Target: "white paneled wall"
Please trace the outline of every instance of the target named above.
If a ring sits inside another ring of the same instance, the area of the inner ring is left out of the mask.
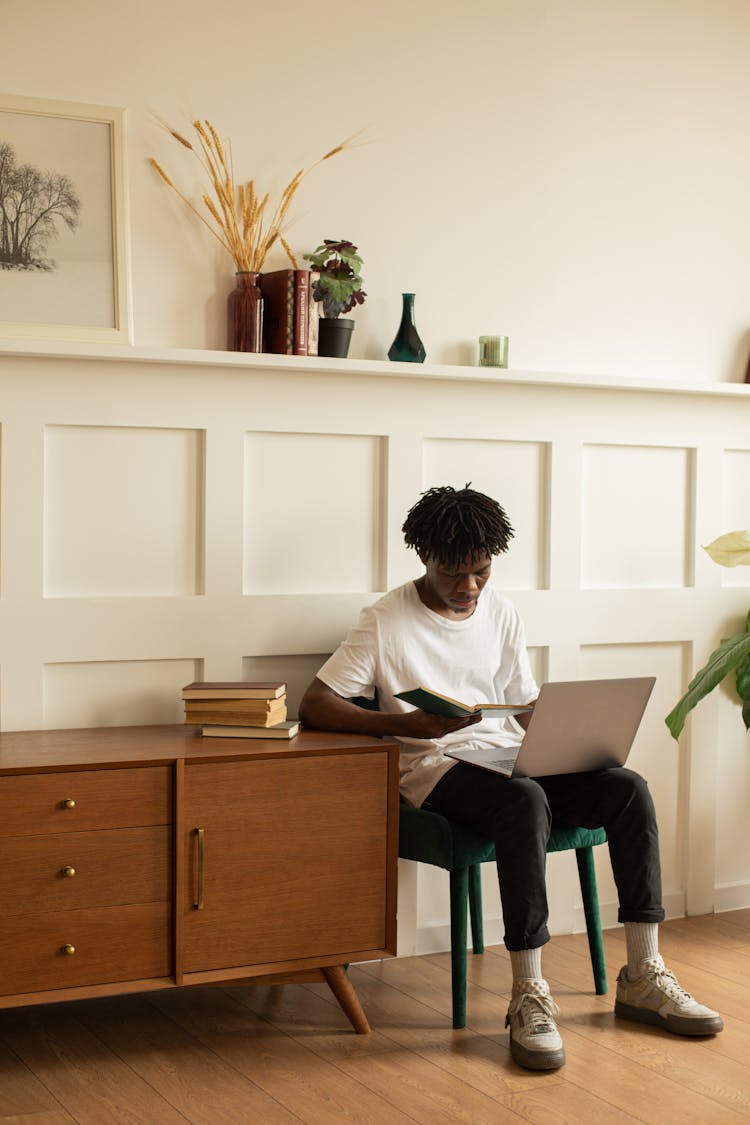
[[[582,451],[582,498],[581,585],[585,588],[678,588],[688,584],[692,573],[692,542],[688,543],[691,526],[685,518],[692,507],[691,451],[684,448],[664,448],[639,445],[612,445],[586,444]]]
[[[678,746],[662,722],[694,670],[722,638],[737,630],[750,607],[750,570],[722,571],[698,547],[725,531],[750,525],[750,386],[664,387],[466,368],[129,349],[19,344],[0,350],[0,721],[4,729],[181,721],[180,686],[194,678],[285,678],[293,714],[306,684],[364,605],[420,569],[400,538],[405,512],[426,486],[469,482],[501,500],[517,532],[510,552],[496,561],[492,581],[511,592],[526,621],[532,663],[538,680],[654,673],[658,680],[631,759],[648,778],[660,815],[666,907],[672,915],[750,904],[750,854],[745,837],[750,788],[750,746],[729,691],[717,692],[699,708]],[[439,871],[401,864],[399,938],[402,951],[446,947],[448,919],[446,880]],[[575,862],[563,854],[550,859],[551,926],[558,931],[582,927]],[[500,937],[499,902],[492,870],[484,871],[488,937]],[[615,894],[605,853],[598,860],[604,921],[616,918]]]
[[[329,433],[250,433],[245,437],[244,570],[243,591],[248,594],[328,594],[344,591],[381,591],[385,572],[385,538],[383,534],[385,441],[377,436]]]
[[[48,425],[44,430],[44,596],[49,598],[119,596],[196,595],[202,592],[202,481],[204,457],[201,431],[158,428]]]

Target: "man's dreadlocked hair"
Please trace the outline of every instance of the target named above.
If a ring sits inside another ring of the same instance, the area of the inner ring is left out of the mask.
[[[425,492],[409,511],[402,527],[407,547],[414,548],[423,560],[432,560],[451,567],[459,567],[468,559],[473,563],[485,555],[491,557],[506,551],[514,532],[505,512],[495,500],[467,486],[457,491],[452,486],[433,487]]]

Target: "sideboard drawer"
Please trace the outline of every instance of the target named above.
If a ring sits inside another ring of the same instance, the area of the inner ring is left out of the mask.
[[[102,828],[106,829],[144,825],[168,824],[172,822],[172,770],[167,766],[78,771],[0,776],[0,815],[4,836],[28,836],[43,833],[73,832]]]
[[[2,923],[3,948],[0,963],[0,996],[54,989],[166,977],[171,971],[170,940],[171,936],[170,911],[167,902],[141,905],[8,917]]]
[[[167,901],[170,896],[172,864],[172,842],[170,826],[154,826],[111,830],[9,837],[4,843],[0,879],[0,908],[5,917],[30,912],[65,910]],[[0,921],[0,938],[4,932],[4,924]]]

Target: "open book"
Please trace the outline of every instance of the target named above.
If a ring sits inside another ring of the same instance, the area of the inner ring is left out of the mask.
[[[531,711],[533,705],[497,703],[480,703],[473,705],[464,703],[425,687],[421,686],[411,690],[395,693],[396,697],[405,701],[431,714],[457,718],[479,715],[489,718],[504,718]]]

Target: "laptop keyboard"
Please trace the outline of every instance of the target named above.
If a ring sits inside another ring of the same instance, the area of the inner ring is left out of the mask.
[[[510,758],[494,759],[488,760],[488,764],[496,768],[506,770],[510,773],[513,769],[515,762],[515,757]]]

